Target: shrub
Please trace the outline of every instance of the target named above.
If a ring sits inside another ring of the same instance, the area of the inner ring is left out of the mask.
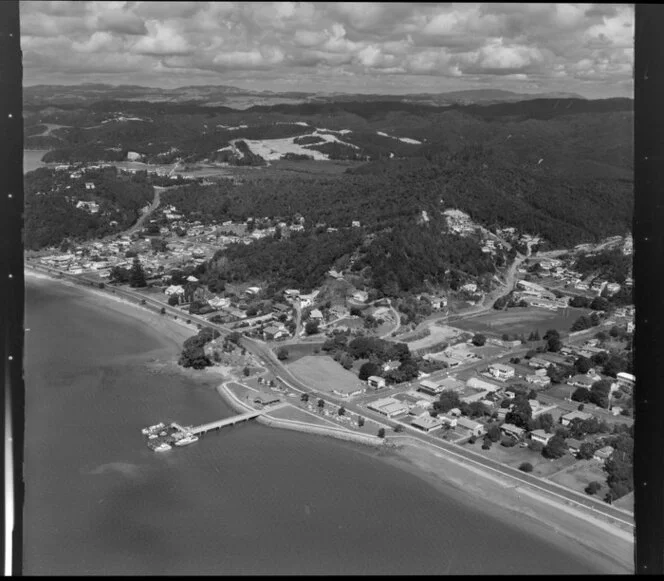
[[[491,447],[491,441],[487,439],[485,439],[483,443],[482,448],[484,450],[489,450]]]
[[[468,441],[469,444],[473,444],[476,443],[477,439],[477,437],[472,435]]]
[[[519,467],[519,471],[520,470],[524,472],[529,473],[533,471],[533,467],[531,463],[527,462],[523,462]]]
[[[100,289],[104,289],[105,287],[105,283],[103,282],[99,282],[98,286]]]
[[[601,484],[597,481],[591,481],[585,489],[585,492],[590,495],[596,494],[601,488]]]
[[[384,438],[385,436],[385,430],[384,428],[380,428],[377,434],[379,438]]]
[[[140,303],[141,305],[145,305],[146,304],[146,300],[145,299],[141,299]]]
[[[166,312],[165,307],[161,307],[160,312],[160,314],[164,315]]]
[[[528,444],[528,449],[535,452],[540,452],[543,450],[544,446],[541,442],[530,440]]]
[[[506,436],[501,439],[501,445],[508,448],[513,447],[515,446],[517,442],[514,438],[507,436]]]

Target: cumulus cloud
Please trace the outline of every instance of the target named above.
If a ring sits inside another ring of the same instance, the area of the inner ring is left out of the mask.
[[[146,2],[137,1],[51,2],[21,2],[22,42],[26,82],[84,82],[92,79],[118,83],[131,82],[167,86],[175,70],[181,85],[187,73],[190,83],[208,82],[216,70],[231,73],[224,81],[241,79],[248,87],[279,90],[280,83],[290,89],[299,82],[316,90],[345,86],[347,91],[389,89],[402,91],[453,90],[488,82],[516,90],[543,89],[584,92],[589,96],[606,96],[608,91],[631,92],[633,54],[634,10],[632,5],[494,3],[488,4],[333,2]]]

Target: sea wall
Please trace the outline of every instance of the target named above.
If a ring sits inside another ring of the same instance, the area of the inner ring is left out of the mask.
[[[373,436],[355,433],[343,430],[339,430],[332,428],[288,420],[278,419],[263,415],[258,417],[257,421],[262,424],[272,427],[288,429],[301,432],[320,435],[329,436],[339,439],[359,443],[376,447],[384,447],[386,440]]]
[[[332,427],[319,426],[297,421],[273,418],[265,415],[262,415],[257,418],[258,422],[269,427],[287,429],[307,433],[334,437],[340,439],[377,447],[381,447],[386,444],[386,440],[375,436],[350,432],[346,430],[339,429]],[[224,384],[218,386],[217,391],[227,404],[233,408],[237,413],[244,413],[254,409],[242,403]]]

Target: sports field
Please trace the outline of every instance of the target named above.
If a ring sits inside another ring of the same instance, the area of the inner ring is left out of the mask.
[[[453,326],[466,331],[487,333],[500,336],[504,333],[520,335],[521,334],[529,335],[531,331],[538,330],[541,336],[549,329],[568,332],[574,321],[580,316],[592,312],[586,309],[569,308],[552,311],[547,309],[514,307],[504,311],[495,311],[463,320],[456,321]]]
[[[359,388],[363,389],[366,386],[359,380],[357,376],[345,369],[331,358],[327,356],[306,356],[288,365],[289,371],[304,383],[309,386],[318,390],[323,390],[329,392],[336,390],[342,392],[351,392],[355,391]]]

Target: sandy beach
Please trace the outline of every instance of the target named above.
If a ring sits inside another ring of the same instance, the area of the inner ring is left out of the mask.
[[[596,563],[597,567],[609,573],[634,573],[633,557],[634,547],[632,534],[596,519],[592,519],[568,506],[543,497],[531,490],[486,473],[436,452],[404,442],[398,448],[376,452],[384,461],[418,476],[443,492],[461,497],[487,513],[562,547],[567,551],[583,553]],[[35,283],[51,284],[55,282],[85,290],[86,300],[105,309],[111,309],[121,316],[128,316],[155,330],[161,344],[156,346],[162,359],[151,363],[165,372],[182,373],[193,378],[226,380],[228,370],[210,368],[202,372],[177,366],[176,361],[183,341],[197,332],[196,326],[161,315],[103,291],[75,284],[26,269],[25,276]],[[172,356],[170,362],[162,358],[166,356]]]

